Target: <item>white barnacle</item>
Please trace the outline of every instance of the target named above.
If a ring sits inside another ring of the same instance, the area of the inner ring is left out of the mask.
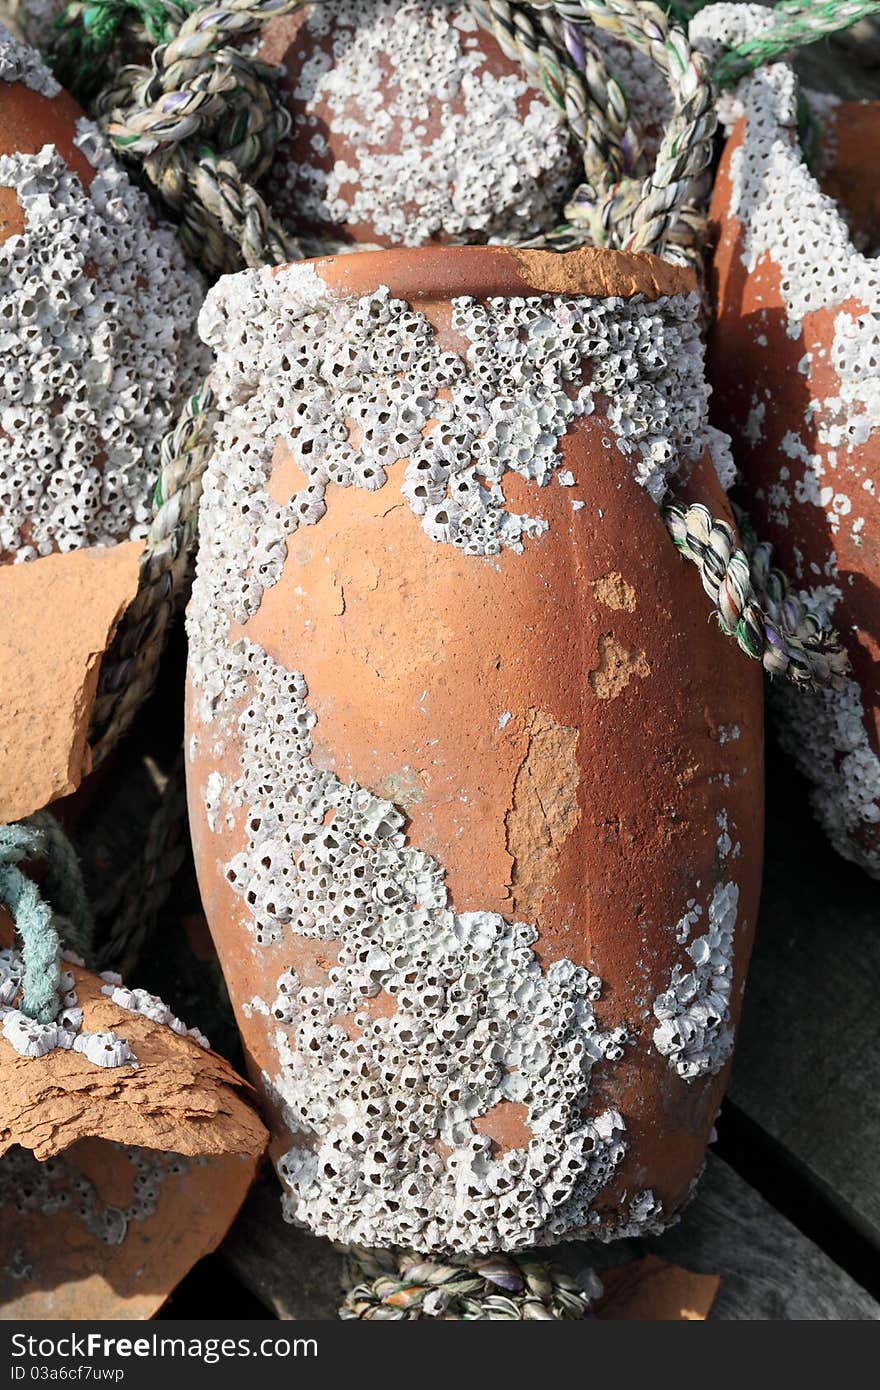
[[[733,1046],[733,1031],[730,1019],[735,931],[740,890],[734,882],[726,881],[716,885],[708,905],[706,931],[686,948],[694,969],[686,972],[678,963],[673,967],[669,987],[654,999],[653,1011],[658,1023],[653,1033],[654,1045],[683,1080],[691,1080],[707,1074],[717,1074],[729,1059]],[[692,905],[676,929],[677,940],[684,942],[691,924],[698,920],[699,912]]]
[[[85,1056],[88,1061],[104,1068],[113,1068],[129,1064],[136,1067],[137,1063],[127,1040],[120,1038],[113,1032],[81,1032],[76,1038],[73,1044],[73,1050]]]
[[[3,1036],[20,1056],[38,1058],[46,1055],[58,1045],[58,1026],[53,1022],[41,1024],[15,1009],[11,1009],[4,1015],[2,1027]]]

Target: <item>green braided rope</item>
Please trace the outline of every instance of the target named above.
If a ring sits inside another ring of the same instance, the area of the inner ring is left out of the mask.
[[[185,251],[213,277],[248,266],[278,264],[303,257],[302,244],[276,220],[253,184],[269,169],[279,140],[288,132],[290,119],[275,89],[280,71],[230,45],[257,33],[270,19],[299,10],[306,0],[223,0],[222,5],[196,9],[185,16],[172,39],[153,50],[150,67],[126,65],[96,101],[97,113],[112,145],[124,159],[135,160],[166,206],[180,217],[180,234]]]
[[[22,993],[19,1005],[21,1012],[41,1023],[53,1022],[60,1007],[61,945],[59,927],[63,924],[68,945],[79,952],[89,950],[91,943],[91,924],[79,862],[60,825],[45,811],[26,820],[0,827],[0,902],[9,909],[22,945],[21,955],[23,966]],[[18,866],[21,862],[39,860],[47,861],[46,887],[54,902],[54,909],[43,897],[35,882],[24,874]],[[62,918],[59,911],[69,914]]]
[[[564,113],[571,134],[580,151],[586,180],[597,201],[608,186],[632,170],[640,143],[629,118],[625,95],[619,82],[609,73],[602,54],[586,32],[564,22],[548,9],[531,14],[531,6],[500,0],[469,0],[469,8],[480,26],[493,35],[506,56],[521,65],[532,84],[543,89],[550,100]]]
[[[130,56],[133,51],[169,41],[187,14],[196,8],[197,0],[71,0],[55,20],[46,46],[49,62],[59,81],[83,101],[100,88],[117,44],[122,44]]]
[[[761,661],[769,675],[782,675],[804,689],[841,689],[850,664],[836,632],[824,627],[819,617],[804,606],[781,571],[771,567],[772,545],[758,542],[746,527],[741,546],[731,525],[716,518],[701,504],[684,505],[672,500],[661,509],[672,538],[684,557],[698,566],[704,589],[715,604],[719,625],[750,658]]]
[[[102,664],[89,734],[94,766],[100,763],[130,725],[154,683],[170,621],[184,600],[194,550],[203,475],[210,457],[215,411],[214,393],[207,384],[188,401],[174,430],[162,442],[160,473],[154,496],[154,515],[141,560],[138,592],[122,619]]]
[[[864,18],[880,13],[880,0],[809,0],[805,3],[794,3],[784,0],[774,6],[772,12],[773,22],[759,34],[748,38],[735,45],[716,62],[713,71],[713,78],[719,86],[730,86],[746,73],[781,56],[791,48],[811,43],[848,28]]]
[[[602,1289],[594,1274],[581,1282],[547,1258],[530,1254],[437,1258],[401,1251],[371,1251],[353,1246],[346,1252],[349,1257],[349,1288],[339,1315],[341,1319],[419,1320],[434,1318],[446,1320],[579,1320],[593,1317],[592,1300]]]

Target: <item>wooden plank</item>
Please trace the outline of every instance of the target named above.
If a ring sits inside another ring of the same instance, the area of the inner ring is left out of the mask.
[[[328,1241],[321,1240],[284,1222],[281,1209],[281,1190],[273,1172],[268,1169],[254,1186],[236,1222],[219,1251],[220,1258],[244,1286],[279,1318],[286,1320],[335,1320],[342,1295],[343,1258]]]
[[[880,1172],[875,1156],[880,1134],[880,1015],[875,998],[880,974],[880,886],[835,856],[808,813],[803,786],[778,755],[771,752],[768,781],[768,837],[764,892],[730,1092],[735,1105],[792,1155],[795,1162],[849,1223],[880,1247]]]
[[[717,1320],[880,1320],[880,1306],[847,1275],[721,1161],[712,1157],[695,1203],[678,1226],[661,1238],[596,1247],[578,1246],[577,1261],[608,1269],[650,1252],[697,1272],[721,1275],[721,1289],[710,1317]],[[270,1173],[254,1189],[219,1255],[238,1279],[282,1320],[336,1319],[343,1259],[326,1243],[286,1225],[281,1218],[279,1187]]]
[[[720,1290],[709,1320],[880,1320],[880,1305],[817,1247],[776,1211],[721,1160],[711,1156],[695,1202],[678,1225],[662,1237],[644,1242],[644,1248],[697,1272],[721,1274]]]

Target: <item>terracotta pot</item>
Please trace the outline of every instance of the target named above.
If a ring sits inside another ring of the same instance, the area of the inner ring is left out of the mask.
[[[0,820],[13,820],[74,789],[88,764],[85,738],[101,655],[136,586],[140,542],[147,531],[162,440],[204,369],[195,324],[203,286],[187,268],[172,229],[156,227],[146,196],[131,184],[95,129],[31,50],[0,28],[0,340],[4,360],[0,389],[0,563],[29,561],[4,572],[1,627],[3,719],[0,723]]]
[[[343,1241],[476,1251],[662,1227],[688,1198],[724,1087],[757,907],[762,829],[761,676],[709,622],[697,572],[679,560],[653,499],[676,468],[710,508],[726,507],[709,459],[696,302],[689,273],[647,257],[592,250],[561,256],[493,247],[358,254],[227,278],[209,297],[200,323],[218,354],[219,436],[201,515],[199,571],[189,617],[188,762],[190,813],[200,885],[255,1079],[266,1099],[290,1218]]]
[[[880,490],[880,266],[868,253],[880,244],[876,183],[869,175],[880,132],[880,103],[836,106],[828,116],[822,186],[806,166],[796,136],[796,82],[791,70],[780,64],[756,74],[737,89],[742,111],[721,160],[711,211],[718,235],[714,264],[717,316],[708,354],[715,422],[731,434],[747,490],[747,504],[758,533],[775,545],[775,561],[843,634],[852,664],[852,677],[841,692],[805,695],[781,684],[770,689],[781,740],[812,784],[814,810],[840,854],[880,876]],[[831,200],[856,194],[845,208]]]
[[[557,224],[566,193],[577,179],[577,168],[561,114],[542,93],[531,87],[517,63],[506,58],[494,38],[482,30],[459,0],[323,0],[267,25],[259,56],[288,68],[282,87],[292,120],[291,136],[282,144],[269,184],[276,209],[296,225],[327,229],[356,242],[414,246],[432,242],[522,238]]]

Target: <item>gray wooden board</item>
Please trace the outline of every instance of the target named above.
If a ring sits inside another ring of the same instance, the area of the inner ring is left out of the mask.
[[[253,1295],[283,1320],[334,1319],[341,1299],[343,1260],[329,1242],[319,1239],[284,1222],[281,1210],[281,1190],[273,1172],[268,1169],[253,1187],[233,1227],[219,1251],[221,1258]]]
[[[725,1320],[880,1320],[880,1305],[818,1248],[753,1190],[725,1162],[711,1156],[695,1202],[678,1225],[661,1237],[641,1243],[641,1248],[698,1272],[720,1274],[722,1283],[709,1319]]]
[[[880,1247],[880,1165],[876,1162],[880,1135],[880,1009],[877,1001],[880,978],[880,885],[839,859],[826,843],[806,809],[803,787],[776,754],[770,761],[768,781],[768,834],[764,889],[730,1092],[731,1098],[747,1116],[788,1150],[795,1162],[850,1223]]]
[[[721,1288],[710,1317],[721,1320],[880,1320],[880,1305],[720,1160],[711,1156],[698,1196],[678,1226],[660,1238],[595,1247],[579,1246],[578,1259],[605,1269],[650,1252],[694,1270],[721,1275]],[[329,1245],[282,1222],[278,1185],[269,1173],[254,1188],[220,1253],[229,1268],[251,1292],[283,1320],[334,1320],[338,1303],[342,1261]]]

